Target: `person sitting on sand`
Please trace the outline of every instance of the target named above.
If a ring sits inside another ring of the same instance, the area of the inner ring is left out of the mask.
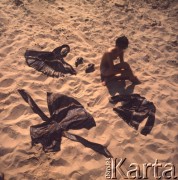
[[[110,49],[106,52],[104,54],[102,57],[101,64],[100,63],[101,78],[102,84],[105,85],[110,80],[114,79],[121,80],[125,80],[127,79],[136,84],[139,84],[140,82],[136,76],[133,73],[130,66],[127,62],[124,62],[124,50],[128,48],[129,41],[128,40],[126,36],[121,36],[116,39],[116,43],[115,47]],[[120,63],[119,63],[115,65],[113,61],[117,59],[118,58],[120,59]],[[118,74],[120,74],[120,76],[115,76]]]

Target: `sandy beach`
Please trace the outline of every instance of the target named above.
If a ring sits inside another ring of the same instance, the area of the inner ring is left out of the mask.
[[[85,138],[90,141],[105,145],[114,158],[127,158],[123,168],[129,169],[130,163],[137,163],[142,168],[143,163],[154,163],[156,159],[164,166],[160,169],[160,173],[164,170],[165,163],[173,163],[178,177],[178,70],[178,21],[178,2],[171,0],[159,1],[147,0],[143,1],[115,0],[20,0],[0,0],[0,35],[1,39],[0,48],[0,120],[1,124],[0,131],[0,173],[4,173],[5,180],[62,180],[66,179],[77,180],[105,180],[106,166],[106,160],[104,156],[77,142],[62,138],[61,151],[45,153],[39,144],[31,148],[30,126],[41,123],[40,117],[33,112],[17,91],[19,89],[25,89],[45,113],[49,115],[47,107],[46,92],[62,93],[72,97],[79,101],[94,118],[97,126],[89,130],[83,129],[69,131]],[[130,94],[137,93],[154,103],[156,110],[156,117],[154,126],[150,134],[146,136],[139,133],[145,122],[140,125],[138,132],[126,124],[113,110],[114,105],[109,103],[109,97],[118,94]],[[122,35],[128,36],[130,44],[125,53],[125,61],[129,63],[132,69],[142,83],[134,86],[128,80],[125,87],[120,81],[113,82],[107,87],[101,84],[99,67],[103,53],[109,48],[115,45],[115,39]],[[64,44],[68,44],[71,49],[65,60],[77,70],[77,75],[68,75],[63,78],[52,78],[45,75],[28,66],[25,61],[24,54],[27,49],[32,49],[40,51],[50,51]],[[95,71],[87,74],[85,70],[89,63],[95,63]],[[75,62],[78,57],[84,57],[84,63],[75,68]],[[148,172],[149,179],[153,180],[153,169],[150,168]],[[124,179],[118,173],[116,179]]]

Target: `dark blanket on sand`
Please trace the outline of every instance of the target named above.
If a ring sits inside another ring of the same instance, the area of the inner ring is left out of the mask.
[[[38,125],[30,126],[30,133],[32,141],[32,145],[39,143],[41,143],[44,151],[56,151],[60,150],[60,147],[62,136],[81,143],[85,146],[90,148],[102,154],[107,157],[111,157],[111,155],[107,149],[107,148],[99,144],[88,141],[81,137],[67,132],[70,129],[79,129],[84,128],[89,129],[96,126],[95,122],[93,118],[84,108],[78,101],[71,97],[62,94],[52,93],[47,93],[47,102],[50,115],[50,118],[46,116],[34,101],[28,93],[23,90],[18,90],[21,95],[25,101],[29,104],[32,109],[34,113],[38,114],[44,122]]]
[[[146,135],[150,133],[154,125],[156,108],[153,103],[146,100],[146,98],[142,97],[138,94],[133,94],[129,95],[120,95],[112,96],[110,100],[111,103],[123,102],[122,106],[117,107],[112,109],[128,124],[132,127],[138,130],[139,124],[146,118],[148,118],[144,128],[142,129],[141,133],[144,135]]]
[[[62,46],[55,48],[52,52],[44,51],[27,50],[25,53],[25,58],[28,65],[28,66],[32,67],[38,71],[39,71],[47,75],[47,76],[56,77],[61,77],[65,75],[63,74],[70,74],[75,75],[76,73],[76,72],[71,65],[65,62],[64,59],[70,51],[70,47],[67,45],[62,45]]]

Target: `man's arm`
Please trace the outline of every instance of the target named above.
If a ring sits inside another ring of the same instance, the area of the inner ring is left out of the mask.
[[[120,61],[120,63],[124,62],[124,53],[123,52],[119,55]]]

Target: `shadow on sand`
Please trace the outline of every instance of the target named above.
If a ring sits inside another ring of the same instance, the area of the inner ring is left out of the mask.
[[[128,86],[126,86],[126,84],[125,80],[113,80],[109,82],[108,82],[106,86],[108,89],[109,94],[112,96],[115,96],[118,92],[120,95],[127,94],[132,94],[134,90],[135,84],[131,84]]]

